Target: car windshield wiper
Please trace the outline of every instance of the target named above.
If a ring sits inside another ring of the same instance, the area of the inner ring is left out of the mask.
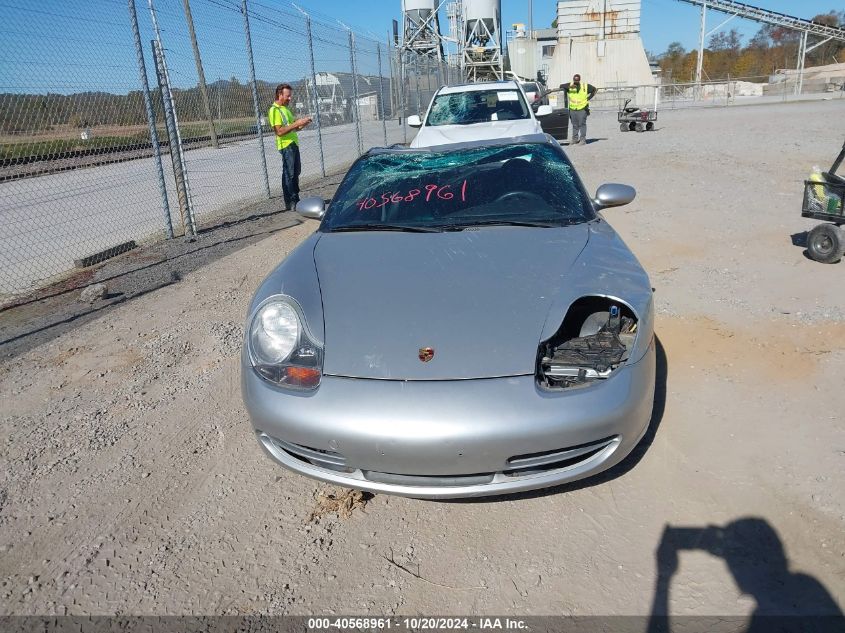
[[[440,228],[411,225],[388,224],[378,223],[366,223],[364,224],[354,224],[331,228],[329,232],[343,232],[366,231],[388,231],[417,232],[425,233],[432,232],[441,232]]]
[[[533,227],[550,228],[563,226],[576,223],[576,221],[569,219],[564,219],[552,221],[504,220],[504,219],[497,220],[488,220],[476,221],[464,224],[454,224],[441,227],[444,230],[460,230],[473,227],[484,226],[510,226]]]

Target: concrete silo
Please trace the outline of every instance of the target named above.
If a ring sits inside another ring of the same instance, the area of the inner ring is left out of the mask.
[[[465,76],[470,81],[503,79],[502,31],[501,26],[501,0],[461,0],[462,31],[460,45],[461,66]]]
[[[403,49],[421,55],[433,57],[439,60],[443,58],[443,52],[437,10],[437,0],[402,0],[403,28]]]

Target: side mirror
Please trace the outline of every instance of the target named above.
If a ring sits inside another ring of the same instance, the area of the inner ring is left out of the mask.
[[[418,128],[422,126],[422,121],[418,115],[411,115],[407,117],[407,122],[410,127]]]
[[[536,117],[539,117],[551,115],[554,111],[550,105],[540,105],[536,111],[535,114]]]
[[[623,206],[633,201],[636,195],[636,190],[632,187],[627,185],[615,183],[607,183],[600,186],[597,191],[593,202],[598,210],[611,207]]]
[[[322,219],[325,213],[325,203],[322,197],[308,197],[297,202],[295,209],[297,213],[307,218],[318,220]]]

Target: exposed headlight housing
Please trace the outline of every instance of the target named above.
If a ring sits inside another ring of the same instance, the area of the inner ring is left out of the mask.
[[[617,369],[627,361],[638,335],[638,320],[631,308],[622,302],[608,297],[588,296],[579,299],[571,305],[558,331],[548,340],[541,343],[538,351],[537,378],[541,385],[547,388],[569,388],[586,386],[597,380],[607,379]]]
[[[293,298],[285,295],[276,295],[265,300],[255,312],[250,323],[247,339],[248,350],[251,363],[256,372],[265,380],[281,386],[297,389],[314,389],[319,385],[322,374],[323,348],[310,333],[299,305]]]

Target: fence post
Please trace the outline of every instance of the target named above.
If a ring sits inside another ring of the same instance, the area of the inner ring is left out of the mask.
[[[420,83],[420,75],[418,55],[415,55],[414,60],[414,66],[415,84],[416,90],[417,112],[418,115],[421,116],[421,106]]]
[[[186,234],[193,236],[197,235],[193,211],[189,179],[178,122],[178,117],[172,92],[170,88],[169,75],[165,55],[153,0],[147,0],[155,35],[154,54],[156,56],[157,70],[160,63],[159,83],[161,88],[163,86],[162,94],[166,113],[169,106],[173,137],[176,145],[170,144],[170,150],[172,157],[175,148],[180,171],[185,201],[183,223],[186,227]],[[163,90],[166,89],[166,98]]]
[[[358,92],[357,75],[355,55],[355,45],[354,34],[350,28],[348,32],[350,60],[353,84],[353,108],[351,109],[355,124],[358,152],[359,156],[363,154],[363,146],[361,136],[360,119],[358,107]]]
[[[197,41],[189,0],[183,0],[183,5],[193,50],[198,77],[198,83],[205,112],[208,123],[212,145],[214,149],[220,149],[209,102],[205,77],[200,53]]]
[[[183,234],[191,236],[190,226],[189,203],[185,181],[184,166],[179,157],[178,150],[179,141],[175,130],[176,126],[173,115],[168,84],[164,81],[161,54],[157,40],[153,39],[151,43],[156,72],[156,76],[162,103],[168,137],[169,151],[171,158],[179,205]]]
[[[267,198],[271,198],[268,172],[263,137],[263,132],[259,106],[254,63],[247,7],[247,0],[242,0],[241,5],[249,65],[255,116],[257,129],[261,161]]]
[[[401,111],[400,118],[403,128],[403,141],[406,145],[408,141],[407,108],[407,96],[406,83],[407,75],[404,63],[404,56],[397,48],[397,61],[399,77],[399,92],[397,96],[399,103],[399,107]]]
[[[323,177],[326,178],[326,173],[321,126],[321,115],[319,99],[319,93],[317,85],[313,47],[313,42],[311,22],[310,17],[306,13],[306,28],[309,51],[309,58],[315,111],[321,172]]]
[[[390,99],[390,106],[391,118],[394,117],[397,110],[394,89],[395,91],[395,77],[394,62],[392,53],[392,49],[390,41],[390,34],[388,34],[387,45],[388,57],[389,75],[388,80]]]
[[[385,148],[388,144],[386,120],[386,112],[384,104],[384,92],[382,68],[381,50],[380,43],[377,43],[378,68],[379,76],[379,93],[378,102],[381,115],[383,131],[384,142]]]
[[[165,224],[165,231],[168,239],[172,239],[174,236],[161,156],[161,151],[157,134],[155,114],[152,104],[139,29],[138,24],[135,0],[128,0],[128,7],[132,29],[136,54],[140,76],[145,108],[150,131],[151,142],[157,170],[159,188],[162,201],[162,208]]]

